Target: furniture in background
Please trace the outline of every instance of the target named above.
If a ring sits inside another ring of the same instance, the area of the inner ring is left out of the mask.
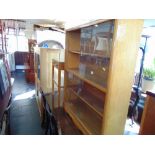
[[[32,52],[24,52],[16,51],[14,55],[15,57],[15,65],[16,67],[15,68],[17,69],[21,69],[25,71],[25,78],[28,83],[34,83],[35,79],[34,81],[35,77],[34,72],[34,53]]]
[[[138,121],[139,124],[141,121],[142,114],[144,106],[145,98],[146,98],[146,94],[147,93],[143,92],[142,85],[142,78],[143,66],[145,58],[146,49],[147,45],[147,41],[150,36],[146,35],[142,35],[141,38],[145,39],[145,42],[143,46],[141,44],[140,50],[137,52],[140,52],[139,56],[141,54],[141,56],[138,61],[139,64],[135,64],[139,66],[139,68],[138,73],[135,73],[134,80],[134,81],[131,94],[130,103],[131,103],[129,107],[128,115],[132,120],[132,124],[134,124],[134,121]]]
[[[62,90],[60,89],[64,88],[64,60],[57,60],[53,59],[52,62],[52,97],[53,95],[52,99],[52,103],[53,109],[55,108],[55,104],[53,103],[55,103],[54,99],[55,91],[55,87],[56,85],[58,95],[57,98],[58,98],[57,101],[57,103],[58,101],[57,106],[60,107],[61,98],[63,98],[61,94]],[[56,68],[56,72],[55,70]]]
[[[6,27],[4,21],[3,23],[2,19],[0,19],[0,51],[1,49],[3,53],[7,53],[8,41],[8,39],[5,30],[6,32]]]
[[[9,101],[11,97],[11,88],[12,90],[11,84],[11,80],[9,76],[8,75],[7,71],[6,64],[5,64],[3,59],[0,59],[0,120],[2,116],[5,109],[8,105]]]
[[[24,64],[25,68],[24,66],[25,70],[25,77],[27,82],[30,83],[35,83],[35,79],[34,66],[34,53],[31,53],[29,52],[26,58],[24,59],[26,59]]]
[[[59,60],[63,58],[64,56],[64,51],[63,49],[59,49],[41,48],[35,47],[34,50],[34,64],[35,78],[35,82],[36,90],[35,88],[36,96],[36,97],[38,104],[40,112],[40,115],[42,115],[41,112],[41,99],[40,88],[44,93],[44,94],[48,96],[48,102],[50,106],[50,107],[53,111],[52,106],[52,59]],[[49,94],[51,95],[48,95]]]
[[[11,103],[11,99],[10,97],[8,104],[8,105],[5,109],[1,118],[0,123],[0,135],[9,135],[10,133],[10,111]]]
[[[146,92],[147,96],[144,107],[144,110],[142,116],[142,120],[140,126],[140,130],[139,134],[142,135],[155,135],[155,92],[151,91],[148,91]]]
[[[15,62],[14,53],[7,53],[6,55],[6,59],[7,59],[10,70],[10,72],[16,71],[15,70]]]
[[[11,76],[10,72],[6,58],[5,59],[6,54],[3,54],[3,57],[2,54],[0,54],[1,55],[0,62],[0,126],[1,130],[3,127],[3,123],[7,123],[5,124],[8,125],[8,121],[9,121],[7,116],[8,116],[9,107],[12,94],[12,87],[14,80]],[[5,117],[6,115],[6,119]]]
[[[137,98],[137,95],[135,90],[136,88],[137,90],[137,86],[134,86],[133,87],[131,92],[130,103],[128,110],[128,116],[131,120],[132,118],[132,123],[133,125],[135,121],[136,122],[139,124],[141,123],[142,115],[143,111],[146,98],[147,94],[146,96],[146,93],[143,93],[139,87],[139,95],[138,93],[139,97],[137,101],[138,103],[135,108],[134,110],[134,106]],[[133,88],[135,87],[135,89]]]
[[[42,123],[42,127],[46,128],[45,129],[45,134],[48,135],[46,134],[54,135],[58,135],[58,127],[57,122],[54,116],[51,111],[50,107],[46,99],[44,92],[41,90],[40,90],[42,98],[43,115]]]
[[[29,52],[32,53],[34,52],[34,47],[36,46],[37,42],[36,40],[32,39],[28,39],[28,44]]]
[[[133,78],[137,53],[140,41],[140,37],[142,30],[143,24],[143,20],[99,20],[85,25],[70,29],[66,30],[66,40],[65,67],[64,100],[64,106],[65,110],[69,115],[72,119],[76,126],[85,134],[123,134],[125,125],[131,92]]]
[[[29,53],[27,52],[23,52],[17,51],[14,53],[15,59],[15,63],[16,69],[24,69],[24,63],[26,63],[26,61],[25,57],[26,59]]]

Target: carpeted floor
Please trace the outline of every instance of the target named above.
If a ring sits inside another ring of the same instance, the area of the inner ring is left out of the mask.
[[[24,72],[18,71],[16,71],[13,75],[13,76],[15,79],[13,87],[12,96],[12,100],[10,112],[10,125],[11,131],[10,131],[12,135],[39,135],[43,134],[43,132],[41,126],[41,122],[40,118],[37,104],[34,93],[34,86],[35,85],[26,83],[25,79],[25,75]]]
[[[17,71],[12,75],[15,79],[12,92],[12,103],[10,111],[10,118],[11,134],[14,135],[39,135],[44,134],[44,133],[41,127],[41,122],[39,114],[39,112],[35,96],[35,86],[31,84],[28,84],[25,80],[25,76],[24,72],[18,71]],[[55,115],[57,120],[60,124],[59,124],[61,128],[61,133],[59,134],[70,135],[78,135],[82,134],[75,126],[69,117],[62,108],[60,109],[55,109],[54,112]]]

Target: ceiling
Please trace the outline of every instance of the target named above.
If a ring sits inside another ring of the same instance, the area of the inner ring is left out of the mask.
[[[16,26],[18,25],[19,27],[25,27],[27,29],[32,29],[34,25],[42,27],[46,27],[57,28],[62,30],[73,27],[86,23],[93,21],[93,19],[85,20],[87,19],[16,19],[18,20],[14,19],[9,19],[11,20],[7,20],[9,21],[8,26],[10,23],[11,27],[13,24]],[[148,19],[144,20],[144,28],[153,27],[155,27],[155,19]],[[19,23],[17,24],[18,23],[14,23],[12,22],[14,21]]]
[[[65,29],[73,27],[79,25],[92,21],[92,19],[87,20],[85,19],[26,19],[25,22],[26,20],[26,25],[30,25],[32,24],[39,25],[45,27],[51,27],[55,28],[54,27],[56,28]]]
[[[94,20],[92,19],[87,20],[85,19],[71,19],[73,20],[69,19],[71,20],[66,19],[68,20],[64,19],[27,19],[25,20],[27,24],[33,24],[40,25],[46,27],[55,27],[63,29],[67,28],[71,28],[71,27],[83,24]],[[155,27],[155,19],[145,19],[144,22],[144,28],[151,27]]]
[[[48,19],[25,19],[27,27],[29,25],[35,25],[33,24],[38,25],[46,27],[57,27],[62,29],[66,28],[64,26],[65,22],[61,20],[51,19],[52,20]]]

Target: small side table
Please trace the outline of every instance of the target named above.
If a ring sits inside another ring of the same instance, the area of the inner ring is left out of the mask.
[[[146,92],[147,96],[144,107],[144,112],[143,110],[142,118],[140,126],[140,130],[139,134],[142,135],[155,135],[155,112],[154,114],[155,110],[155,91],[151,90],[153,91],[148,91]]]
[[[52,109],[54,109],[54,84],[57,86],[58,90],[58,109],[60,106],[60,102],[61,88],[63,88],[65,87],[61,85],[61,71],[65,70],[64,69],[64,62],[56,61],[58,60],[53,59],[52,62],[52,97],[53,95],[52,100]],[[55,66],[58,70],[58,83],[54,78],[54,70]]]

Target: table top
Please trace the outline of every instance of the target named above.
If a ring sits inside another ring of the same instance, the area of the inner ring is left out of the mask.
[[[141,95],[141,96],[145,98],[147,95],[145,92],[143,92],[141,87],[138,88],[138,89]],[[134,84],[132,87],[132,92],[135,92],[137,88],[136,84],[135,86]]]
[[[64,62],[53,59],[52,60],[53,67],[54,66],[58,68],[58,65],[60,70],[64,70]]]
[[[64,61],[53,59],[52,58],[52,62],[54,63],[58,63],[61,64],[59,63],[64,64]]]
[[[147,91],[146,94],[150,96],[155,97],[155,90],[151,90],[153,91]]]

